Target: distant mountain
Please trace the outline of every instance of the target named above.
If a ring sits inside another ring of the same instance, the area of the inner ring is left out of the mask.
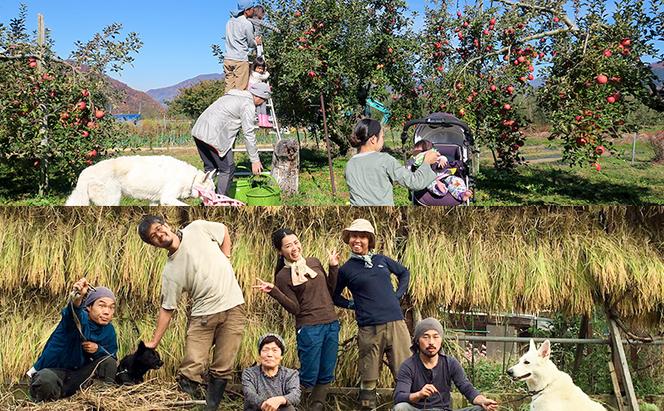
[[[200,75],[190,79],[181,82],[173,86],[148,90],[146,93],[164,106],[166,101],[171,101],[178,95],[180,90],[182,89],[191,87],[203,81],[210,80],[220,80],[224,78],[223,74],[212,73],[214,74],[208,74]]]
[[[165,113],[165,108],[158,102],[146,93],[133,89],[127,85],[115,79],[109,78],[109,80],[114,88],[123,92],[123,97],[122,101],[115,101],[113,104],[112,113],[117,114],[130,114],[141,113],[144,118],[151,118],[160,117]]]
[[[651,69],[653,72],[658,78],[659,79],[658,86],[660,88],[664,87],[664,61],[660,62],[651,64]]]

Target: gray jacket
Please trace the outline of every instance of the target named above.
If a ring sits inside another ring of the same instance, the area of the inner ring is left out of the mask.
[[[261,369],[260,364],[243,370],[242,375],[242,380],[244,403],[244,411],[259,411],[263,402],[272,397],[283,396],[287,399],[288,405],[295,407],[299,404],[301,393],[299,375],[298,371],[280,366],[277,374],[273,377],[266,376]]]
[[[242,129],[246,142],[246,149],[251,162],[259,161],[255,132],[256,127],[256,109],[252,94],[245,90],[233,89],[210,105],[198,118],[191,131],[192,136],[210,145],[216,149],[220,157],[224,157],[233,146],[238,133]]]
[[[236,17],[231,17],[226,26],[226,42],[225,40],[226,50],[225,59],[237,61],[249,61],[248,57],[250,49],[256,49],[256,44],[255,40],[254,25],[243,15]]]

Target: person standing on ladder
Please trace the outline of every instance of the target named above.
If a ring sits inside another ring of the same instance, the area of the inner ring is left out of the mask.
[[[249,51],[262,44],[262,39],[255,36],[254,29],[254,25],[248,20],[254,16],[254,9],[255,3],[251,0],[239,0],[237,3],[237,9],[231,17],[226,26],[226,38],[225,42],[226,50],[226,54],[224,60],[225,84],[225,94],[233,89],[246,90],[248,85],[249,77]]]

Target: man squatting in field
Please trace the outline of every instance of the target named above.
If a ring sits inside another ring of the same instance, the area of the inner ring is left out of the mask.
[[[462,367],[456,359],[449,357],[442,352],[442,344],[443,328],[439,321],[433,318],[428,318],[421,321],[415,326],[411,349],[413,355],[404,361],[400,367],[394,392],[394,411],[417,411],[421,409],[436,411],[451,410],[451,384],[454,383],[460,391],[474,407],[468,407],[458,411],[493,411],[498,409],[498,404],[493,400],[486,398],[478,392],[467,378]]]
[[[144,345],[150,348],[156,348],[168,327],[183,290],[187,292],[193,301],[187,332],[184,357],[178,371],[177,381],[181,389],[196,398],[202,396],[203,377],[210,349],[214,349],[209,371],[206,398],[206,410],[217,410],[228,382],[232,377],[232,369],[239,350],[246,321],[243,295],[230,262],[231,240],[226,226],[221,223],[196,220],[177,232],[172,231],[163,218],[156,216],[146,216],[139,223],[138,232],[142,240],[150,245],[168,250],[168,259],[162,273],[161,306],[152,340]]]
[[[115,309],[115,297],[112,291],[105,287],[98,287],[91,292],[86,278],[82,278],[73,285],[76,294],[62,311],[62,318],[48,340],[39,358],[27,373],[30,378],[30,396],[35,401],[49,401],[71,396],[84,386],[92,382],[95,377],[112,384],[117,370],[117,339],[115,329],[111,323]]]
[[[390,370],[395,379],[400,366],[409,356],[410,337],[399,302],[408,289],[410,274],[407,268],[386,256],[372,253],[375,248],[375,231],[370,222],[364,219],[357,219],[347,228],[343,230],[342,239],[351,249],[351,257],[340,269],[333,300],[336,306],[354,310],[358,327],[359,368],[361,380],[360,393],[361,409],[375,409],[377,404],[376,388],[384,354],[386,354]],[[351,293],[354,300],[349,300],[341,295],[346,287]],[[395,293],[391,280],[392,273],[398,278],[398,286]]]

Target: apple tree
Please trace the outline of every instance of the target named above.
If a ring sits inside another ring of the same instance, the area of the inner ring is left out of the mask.
[[[131,54],[140,49],[141,43],[136,34],[131,32],[124,40],[118,40],[122,26],[117,23],[109,26],[87,43],[78,42],[70,60],[63,61],[53,53],[53,43],[46,30],[46,40],[38,44],[36,37],[27,33],[26,26],[27,8],[21,5],[18,16],[10,21],[8,25],[0,24],[0,83],[4,84],[0,92],[0,158],[3,170],[16,186],[27,192],[45,194],[50,190],[69,190],[81,170],[102,157],[126,146],[127,132],[106,112],[112,93],[105,76],[107,70],[119,71],[123,65],[132,62]]]
[[[599,159],[604,153],[612,149],[613,142],[624,134],[637,131],[640,126],[629,115],[642,103],[660,112],[664,111],[664,100],[655,87],[655,75],[642,58],[649,56],[659,58],[654,42],[663,40],[664,11],[659,0],[625,0],[616,3],[614,12],[609,13],[605,2],[581,1],[576,2],[577,25],[575,30],[557,35],[552,38],[553,64],[547,69],[548,79],[539,96],[539,101],[549,115],[552,125],[551,139],[561,139],[564,146],[564,159],[572,164],[588,164],[600,171]]]
[[[413,77],[414,65],[415,37],[404,0],[300,0],[277,0],[268,6],[268,14],[272,22],[280,29],[280,33],[272,32],[265,36],[265,51],[278,115],[291,124],[323,126],[320,108],[320,95],[324,96],[331,138],[344,153],[349,147],[347,139],[358,116],[363,113],[369,97],[385,103],[390,102],[393,109],[398,112],[411,103],[408,99],[400,99],[395,96],[406,95],[415,83]]]

